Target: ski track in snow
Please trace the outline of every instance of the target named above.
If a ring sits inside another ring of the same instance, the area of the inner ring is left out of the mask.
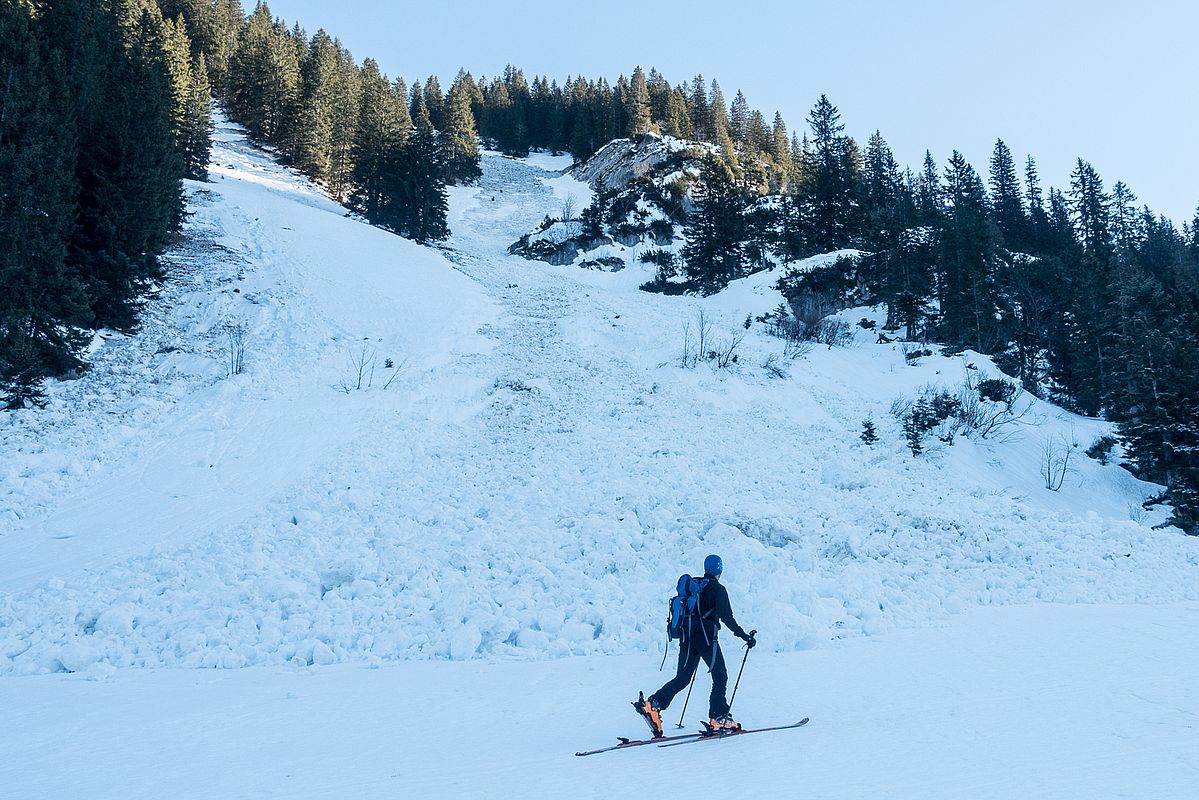
[[[649,651],[660,643],[665,600],[679,572],[720,551],[741,624],[762,629],[764,650],[790,651],[932,622],[978,605],[1053,602],[1163,603],[1199,599],[1197,541],[1128,520],[1126,510],[1153,491],[1121,470],[1080,459],[1061,494],[1037,486],[1038,434],[1003,446],[965,441],[913,460],[886,408],[929,382],[961,380],[961,361],[936,357],[910,369],[895,348],[860,342],[849,350],[814,351],[773,380],[758,365],[782,346],[754,328],[735,371],[678,367],[684,327],[702,307],[724,338],[779,301],[759,276],[713,299],[666,298],[638,292],[639,267],[613,274],[554,267],[505,255],[506,246],[560,207],[565,181],[535,164],[487,154],[480,186],[452,191],[451,240],[438,253],[345,218],[345,211],[223,126],[214,150],[214,184],[194,186],[190,243],[168,259],[173,277],[148,310],[143,334],[107,343],[83,379],[54,387],[49,410],[11,415],[0,430],[6,457],[0,487],[0,673],[80,672],[103,678],[119,667],[203,667],[610,654]],[[242,319],[250,330],[247,374],[225,377],[222,325]],[[1044,429],[1092,438],[1108,428],[1037,404]],[[352,359],[363,353],[377,360],[372,388],[356,391]],[[856,438],[864,416],[874,415],[883,441],[867,449]],[[393,358],[402,374],[386,391],[383,358]]]

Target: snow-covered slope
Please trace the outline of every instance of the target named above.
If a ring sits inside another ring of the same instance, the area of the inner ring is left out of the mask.
[[[961,441],[914,460],[887,410],[929,383],[954,384],[985,359],[931,357],[907,367],[897,345],[876,345],[863,331],[851,348],[818,349],[775,370],[783,343],[752,327],[731,370],[680,367],[680,353],[704,311],[716,345],[747,333],[741,322],[778,304],[768,277],[754,276],[707,300],[646,295],[618,275],[566,272],[504,255],[504,245],[542,215],[562,191],[540,167],[489,154],[481,186],[455,191],[451,223],[455,234],[444,256],[351,220],[312,188],[250,148],[227,126],[216,149],[215,184],[195,189],[194,248],[218,255],[180,260],[181,281],[141,337],[107,346],[91,376],[57,390],[50,411],[5,417],[7,530],[0,540],[0,672],[106,671],[113,666],[205,666],[613,653],[652,649],[660,640],[661,603],[673,576],[714,550],[723,553],[742,618],[764,630],[765,648],[785,651],[927,622],[978,604],[1033,602],[1164,602],[1199,598],[1199,551],[1194,540],[1128,518],[1154,488],[1079,455],[1062,492],[1045,491],[1037,467],[1045,438],[1063,435],[1085,447],[1107,429],[1039,402],[1009,442]],[[221,322],[233,319],[248,325],[247,373],[223,378]],[[875,418],[883,440],[868,448],[857,437],[866,416]]]
[[[1198,646],[1184,628],[1196,605],[1062,609],[1042,603],[1173,604],[1199,600],[1199,544],[1139,509],[1156,488],[1077,454],[1060,492],[1046,490],[1037,470],[1046,440],[1088,445],[1108,428],[1036,401],[1007,441],[959,439],[913,459],[889,410],[893,401],[994,368],[984,358],[927,356],[909,367],[900,349],[859,328],[850,347],[817,348],[793,361],[755,319],[781,301],[767,272],[705,299],[639,293],[645,270],[571,271],[506,255],[506,245],[586,187],[556,173],[565,161],[485,156],[482,184],[452,192],[450,242],[439,253],[365,226],[222,124],[210,184],[193,185],[189,237],[137,337],[109,336],[84,378],[52,387],[48,410],[0,415],[0,634],[1,782],[23,796],[395,796],[480,796],[501,776],[521,796],[557,796],[568,786],[633,797],[657,753],[626,754],[628,772],[568,754],[639,729],[625,695],[654,688],[665,602],[677,576],[718,551],[739,620],[762,631],[737,706],[755,723],[815,718],[796,738],[722,744],[744,765],[742,788],[784,797],[801,778],[828,796],[1071,797],[1077,782],[1045,779],[1063,764],[1092,772],[1086,796],[1117,796],[1149,785],[1148,797],[1178,797],[1199,710],[1177,664]],[[704,315],[717,348],[743,336],[730,369],[681,364]],[[1133,751],[1087,707],[1096,698],[1136,720]],[[245,372],[228,375],[229,324],[246,328]],[[1072,758],[1058,746],[1076,725],[1098,726],[1082,738],[1095,758]],[[696,775],[704,753],[678,747],[668,769]],[[464,732],[515,732],[450,756]],[[873,417],[882,439],[870,448],[858,439],[864,417]],[[220,674],[128,668],[253,667]],[[60,770],[66,747],[90,761]],[[123,743],[162,768],[139,768]],[[994,724],[1014,709],[1032,722]],[[891,664],[925,677],[900,682]],[[1132,781],[1128,761],[1156,779]],[[928,775],[954,758],[941,784]]]

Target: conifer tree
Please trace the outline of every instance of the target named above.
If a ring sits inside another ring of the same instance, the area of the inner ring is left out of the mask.
[[[430,121],[434,129],[440,132],[445,130],[446,101],[438,79],[436,75],[430,75],[426,80],[424,86],[424,98]]]
[[[995,281],[995,244],[987,217],[986,194],[981,179],[958,151],[954,151],[946,168],[946,198],[945,221],[941,237],[942,249],[941,313],[943,337],[954,345],[972,348],[981,353],[991,352],[1000,343],[996,321],[997,295]]]
[[[667,116],[661,124],[663,133],[677,138],[686,139],[694,139],[694,131],[688,108],[686,95],[680,89],[672,89],[667,102]]]
[[[659,131],[666,135],[676,135],[666,130],[666,126],[670,118],[670,103],[673,90],[669,82],[655,69],[651,67],[646,80],[650,108],[651,122]]]
[[[214,0],[211,6],[211,12],[205,17],[205,24],[200,27],[200,42],[193,42],[197,47],[197,54],[203,53],[210,72],[210,78],[214,95],[221,96],[225,90],[230,60],[237,45],[237,40],[245,20],[245,15],[240,0]]]
[[[360,75],[360,110],[353,143],[351,181],[354,187],[349,198],[350,206],[361,213],[374,224],[388,224],[391,205],[386,183],[393,170],[393,162],[408,145],[411,127],[402,85],[393,91],[387,77],[380,73],[377,62],[369,58],[364,61]]]
[[[147,5],[145,8],[155,32],[154,36],[156,48],[160,51],[170,85],[171,95],[171,118],[174,141],[186,160],[188,143],[191,138],[188,128],[189,122],[188,116],[192,77],[191,58],[191,49],[182,15],[164,19],[156,5]]]
[[[1121,257],[1127,259],[1132,251],[1136,249],[1141,235],[1141,218],[1136,207],[1137,197],[1122,181],[1118,181],[1112,188],[1110,212],[1113,232],[1113,243]]]
[[[40,378],[76,367],[83,337],[80,329],[92,321],[82,276],[66,262],[66,244],[74,224],[74,199],[78,188],[74,173],[76,137],[62,56],[48,47],[28,5],[9,2],[0,4],[0,62],[7,66],[0,70],[0,402],[10,409],[38,399]]]
[[[735,187],[724,164],[715,158],[707,158],[701,169],[699,198],[686,226],[687,243],[682,250],[686,273],[697,290],[704,294],[712,294],[743,274],[745,233],[744,200]]]
[[[748,102],[742,91],[738,90],[731,105],[729,113],[729,130],[734,142],[739,145],[745,145],[747,140],[750,112]]]
[[[344,201],[350,190],[350,178],[353,168],[353,142],[356,134],[361,100],[361,82],[353,56],[336,39],[334,43],[338,54],[337,69],[332,88],[331,135],[330,140],[328,185],[332,196],[339,201]]]
[[[921,224],[928,226],[935,226],[940,224],[943,208],[943,197],[937,165],[930,152],[926,150],[922,164],[921,171],[916,180],[916,193],[915,197],[917,214]]]
[[[871,418],[867,418],[863,420],[860,438],[866,445],[871,446],[878,441],[878,437],[875,425]]]
[[[1079,248],[1077,257],[1065,261],[1071,292],[1070,317],[1063,328],[1064,340],[1058,349],[1057,374],[1059,385],[1067,391],[1069,404],[1080,413],[1095,415],[1103,410],[1109,390],[1107,378],[1111,366],[1109,356],[1112,332],[1108,320],[1113,281],[1112,259],[1114,252],[1111,231],[1110,200],[1097,173],[1089,163],[1080,159],[1072,175],[1068,209]]]
[[[688,109],[691,120],[692,136],[698,141],[711,141],[711,131],[710,127],[711,111],[708,103],[706,86],[702,75],[696,75],[692,83],[688,97]]]
[[[167,20],[183,19],[191,45],[189,64],[202,53],[209,70],[208,80],[216,94],[224,90],[229,59],[236,43],[237,36],[245,20],[245,14],[238,0],[156,0],[163,16]]]
[[[1195,334],[1196,317],[1193,308],[1170,298],[1159,281],[1134,268],[1123,273],[1116,290],[1115,325],[1111,341],[1111,363],[1116,367],[1110,382],[1114,389],[1109,400],[1111,418],[1116,421],[1129,458],[1142,477],[1165,484],[1175,511],[1172,521],[1192,533],[1199,532],[1199,427],[1194,418],[1194,398],[1199,395],[1199,338]]]
[[[300,51],[307,46],[304,41],[297,41],[298,30],[291,33],[281,26],[276,26],[267,3],[261,2],[248,19],[238,39],[237,48],[230,57],[226,98],[232,117],[244,126],[252,138],[273,143],[291,152],[287,145],[295,127],[294,123],[300,87]]]
[[[319,181],[328,182],[332,173],[331,158],[334,123],[333,119],[340,65],[338,48],[331,37],[323,30],[318,30],[312,39],[300,68],[301,75],[297,124],[293,154],[294,163],[302,171]]]
[[[482,174],[475,121],[471,105],[471,93],[467,82],[469,75],[461,72],[450,90],[440,142],[445,170],[445,179],[448,184],[463,185],[474,183]]]
[[[85,274],[95,324],[130,331],[136,324],[137,298],[149,280],[158,276],[157,254],[162,252],[182,221],[184,160],[175,140],[175,96],[168,64],[163,23],[156,7],[145,6],[127,15],[117,15],[116,8],[94,3],[93,10],[76,17],[77,0],[64,0],[44,22],[65,52],[75,55],[71,80],[75,98],[80,147],[75,169],[79,184],[77,223],[73,231],[68,260]],[[87,26],[85,30],[71,29],[75,25]]]
[[[1003,245],[1013,251],[1023,252],[1027,246],[1026,221],[1021,194],[1021,189],[1010,150],[1001,139],[997,139],[990,164],[990,190],[989,206],[991,217],[1002,237]]]
[[[905,221],[900,216],[899,202],[903,189],[898,165],[889,147],[877,129],[868,141],[863,164],[861,211],[864,223],[864,238],[868,246],[876,249],[894,245]]]
[[[488,135],[494,139],[498,148],[506,154],[521,157],[527,155],[529,146],[523,108],[513,99],[508,82],[497,78],[489,86],[486,97],[488,129]],[[510,78],[514,74],[510,71]]]
[[[772,128],[771,157],[772,167],[770,191],[780,193],[787,193],[792,185],[794,168],[789,147],[788,132],[783,118],[780,112],[776,111]]]
[[[510,101],[509,112],[506,123],[509,132],[505,151],[512,155],[523,157],[527,155],[531,146],[527,116],[531,97],[530,89],[522,71],[510,64],[506,69],[503,81]],[[615,138],[614,135],[607,138]]]
[[[627,125],[628,135],[635,137],[650,132],[652,125],[649,89],[642,67],[636,66],[630,83],[628,100],[625,110]]]
[[[858,166],[855,162],[855,144],[844,135],[839,110],[822,94],[808,118],[813,133],[812,152],[804,154],[803,181],[800,187],[800,193],[806,206],[813,244],[819,251],[826,252],[851,245],[859,227],[854,196],[858,179]]]
[[[412,134],[409,144],[400,155],[398,166],[391,174],[388,189],[395,199],[398,215],[398,232],[418,242],[438,241],[447,237],[449,233],[447,223],[448,203],[443,176],[444,172],[437,135],[429,118],[423,95],[419,92],[418,84],[414,84],[412,95]]]
[[[1078,239],[1085,254],[1099,262],[1105,262],[1110,258],[1112,248],[1111,199],[1103,189],[1102,182],[1094,169],[1089,163],[1079,159],[1076,168],[1071,177],[1071,210]]]
[[[211,137],[212,130],[211,111],[212,98],[206,60],[203,52],[199,52],[191,64],[189,88],[186,100],[184,139],[182,148],[185,160],[186,177],[195,180],[207,180],[207,169],[210,157]]]
[[[598,147],[599,129],[595,105],[595,89],[580,76],[572,86],[571,97],[574,110],[572,116],[568,149],[577,161],[581,161],[593,154]]]
[[[770,149],[771,135],[767,128],[764,118],[760,111],[755,110],[750,113],[746,126],[744,140],[745,147],[750,156],[755,158],[769,153]]]
[[[1049,221],[1044,202],[1035,160],[1030,154],[1026,159],[1025,174],[1025,198],[1028,215],[1027,243],[1031,252],[1036,253],[1043,253],[1049,239]]]
[[[711,133],[711,141],[720,147],[722,161],[729,174],[731,181],[738,181],[741,177],[741,168],[736,153],[734,144],[729,132],[728,113],[719,85],[714,79],[711,88],[710,114],[708,128]]]

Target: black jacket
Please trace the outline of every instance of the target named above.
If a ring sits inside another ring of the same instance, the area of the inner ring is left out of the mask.
[[[710,638],[720,629],[720,623],[724,623],[733,634],[744,640],[748,640],[749,636],[736,621],[732,612],[727,590],[719,582],[717,577],[710,575],[704,575],[708,582],[699,595],[698,608],[705,634]]]

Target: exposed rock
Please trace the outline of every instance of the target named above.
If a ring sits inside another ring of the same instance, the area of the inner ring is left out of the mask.
[[[620,190],[637,178],[644,177],[674,152],[687,148],[688,144],[676,139],[648,134],[638,139],[619,139],[611,142],[601,149],[585,162],[572,168],[570,172],[576,179],[588,182],[598,191]]]
[[[558,266],[572,264],[581,254],[605,245],[613,245],[613,240],[606,236],[589,236],[582,233],[578,223],[564,223],[553,220],[549,225],[545,225],[540,229],[523,236],[508,248],[508,254],[519,255],[528,259],[543,261]]]
[[[622,139],[611,142],[585,162],[572,168],[569,173],[577,179],[589,182],[597,191],[597,196],[580,220],[561,221],[547,218],[538,229],[527,234],[509,248],[509,253],[558,265],[571,264],[590,255],[580,266],[616,270],[628,265],[626,260],[610,253],[594,254],[597,249],[608,247],[634,248],[649,244],[666,249],[682,242],[679,232],[693,203],[691,193],[698,174],[699,161],[713,146],[648,134],[636,139]]]
[[[617,272],[623,269],[627,266],[625,260],[617,256],[605,256],[594,259],[590,259],[579,262],[580,267],[591,269],[597,269],[603,271]]]

